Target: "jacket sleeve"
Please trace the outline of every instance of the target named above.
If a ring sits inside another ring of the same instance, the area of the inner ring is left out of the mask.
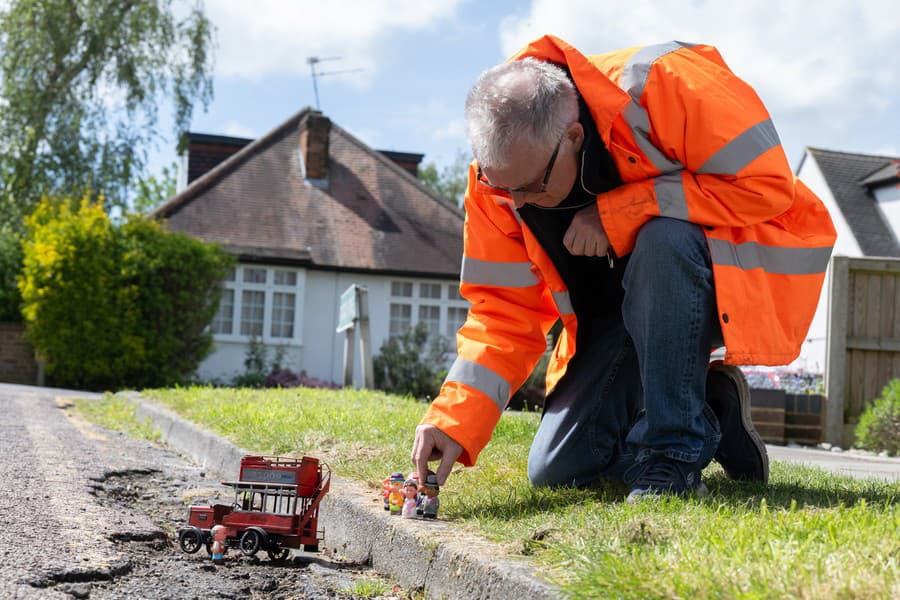
[[[638,147],[647,148],[639,167],[647,176],[625,177],[628,182],[598,198],[598,209],[611,244],[620,256],[631,252],[638,231],[645,222],[657,216],[678,218],[706,226],[742,227],[769,220],[787,210],[793,203],[794,178],[769,114],[753,89],[733,74],[711,47],[680,48],[661,57],[651,63],[641,94],[613,125],[613,131],[633,135]],[[617,159],[620,168],[629,165]]]
[[[465,203],[464,250],[460,292],[471,304],[467,319],[457,334],[458,355],[437,397],[426,412],[422,422],[435,425],[464,448],[458,462],[471,467],[489,440],[511,395],[522,385],[546,348],[546,334],[558,315],[540,273],[528,257],[520,227],[506,199],[481,192],[475,181],[474,169],[470,168]]]

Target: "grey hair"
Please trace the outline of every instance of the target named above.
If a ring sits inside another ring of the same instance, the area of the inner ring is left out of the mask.
[[[518,144],[529,143],[551,149],[560,139],[568,126],[578,118],[578,103],[576,89],[564,70],[553,64],[528,57],[523,59],[502,63],[482,73],[467,95],[465,109],[467,135],[475,158],[482,167],[503,168],[508,164],[512,151]]]

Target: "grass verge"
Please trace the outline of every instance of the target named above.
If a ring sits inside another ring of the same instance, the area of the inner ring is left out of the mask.
[[[475,468],[457,470],[441,492],[441,516],[489,537],[510,554],[528,556],[541,574],[557,583],[574,598],[900,598],[900,484],[857,480],[806,467],[774,462],[769,486],[733,483],[713,464],[704,474],[711,495],[699,500],[666,499],[629,506],[622,502],[626,489],[607,483],[587,489],[536,490],[526,482],[527,452],[539,420],[538,415],[506,413]],[[282,390],[185,389],[144,391],[144,395],[257,453],[311,455],[324,459],[339,476],[365,481],[377,491],[384,476],[394,470],[409,471],[410,437],[425,407],[412,400],[369,391],[296,389]]]
[[[107,393],[101,401],[82,399],[75,399],[73,403],[75,409],[88,419],[106,428],[125,432],[135,437],[157,442],[161,441],[161,434],[159,430],[151,425],[149,419],[140,422],[135,415],[134,405],[130,403],[123,397]]]

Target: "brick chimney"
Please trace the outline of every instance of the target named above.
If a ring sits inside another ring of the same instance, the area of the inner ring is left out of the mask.
[[[181,191],[189,184],[206,173],[253,141],[252,139],[186,132],[182,141],[184,148],[179,156],[177,191]]]
[[[300,149],[305,169],[305,179],[316,181],[324,181],[328,179],[329,161],[329,136],[331,125],[330,120],[318,111],[309,111],[300,122]]]
[[[414,177],[418,177],[418,168],[424,156],[423,154],[402,152],[387,150],[377,150],[383,155],[408,172]]]

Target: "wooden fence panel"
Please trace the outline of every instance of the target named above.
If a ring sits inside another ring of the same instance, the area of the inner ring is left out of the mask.
[[[882,258],[852,258],[837,256],[832,258],[829,294],[826,376],[827,401],[825,435],[827,441],[846,447],[853,442],[853,430],[866,405],[880,394],[884,386],[890,379],[900,377],[900,274],[900,259]]]

